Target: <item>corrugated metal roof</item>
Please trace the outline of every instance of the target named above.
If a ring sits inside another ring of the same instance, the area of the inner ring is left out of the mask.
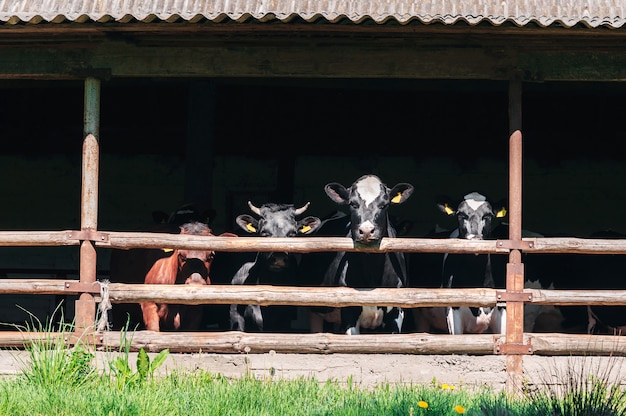
[[[194,23],[207,20],[217,22],[229,19],[240,22],[252,19],[260,21],[289,21],[298,17],[308,22],[316,21],[322,18],[330,22],[348,20],[358,23],[368,20],[383,24],[392,19],[404,24],[417,20],[426,24],[437,22],[451,25],[461,21],[473,25],[483,22],[499,25],[509,22],[519,26],[535,23],[540,26],[560,25],[570,27],[580,24],[591,28],[600,27],[621,28],[626,20],[626,0],[440,0],[152,0],[0,0],[0,21],[11,24],[53,22],[126,22],[135,21],[148,22],[163,21],[167,22],[186,21]]]

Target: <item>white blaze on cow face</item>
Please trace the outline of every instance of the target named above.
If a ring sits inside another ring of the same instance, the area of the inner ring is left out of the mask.
[[[368,176],[363,179],[355,183],[351,206],[352,214],[352,220],[356,229],[355,239],[360,242],[367,243],[379,240],[381,231],[386,225],[386,223],[380,214],[388,204],[388,200],[384,191],[384,187],[382,183],[377,177],[372,176]],[[379,218],[377,222],[375,220]]]
[[[398,204],[403,202],[413,193],[413,186],[406,183],[400,183],[389,189],[376,175],[364,175],[358,179],[348,188],[338,183],[330,183],[325,186],[326,193],[333,201],[341,205],[349,205],[351,217],[351,236],[355,242],[362,244],[376,244],[384,237],[388,236],[388,217],[387,210],[390,204]]]
[[[459,205],[456,212],[459,228],[459,237],[466,239],[484,239],[488,238],[491,232],[491,225],[495,214],[490,203],[486,201],[484,196],[476,192],[472,192],[464,197],[464,199]]]
[[[382,193],[381,187],[382,185],[379,179],[373,176],[369,176],[355,184],[356,193],[366,206],[368,206],[374,202],[377,198],[381,197]]]

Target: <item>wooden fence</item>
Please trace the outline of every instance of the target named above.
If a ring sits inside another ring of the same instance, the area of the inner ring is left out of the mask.
[[[508,384],[510,388],[521,385],[522,357],[528,354],[562,355],[579,354],[626,354],[625,342],[621,337],[523,333],[523,304],[554,305],[626,305],[626,291],[575,291],[524,289],[524,271],[520,253],[626,254],[626,240],[590,240],[574,238],[521,238],[521,133],[518,129],[511,134],[509,161],[509,240],[467,241],[452,239],[385,238],[377,248],[355,248],[351,239],[318,237],[290,238],[238,238],[100,231],[97,226],[99,145],[97,140],[99,124],[99,80],[89,78],[85,83],[85,134],[83,157],[80,230],[41,232],[0,231],[0,246],[76,246],[80,249],[79,280],[0,279],[0,294],[32,294],[79,295],[74,319],[76,332],[67,343],[87,338],[97,345],[118,348],[121,342],[120,333],[95,331],[96,305],[105,296],[114,304],[147,301],[194,304],[256,303],[262,305],[310,305],[315,306],[384,305],[408,308],[451,305],[468,306],[492,306],[505,303],[507,310],[506,335],[433,335],[424,333],[351,336],[328,334],[251,334],[236,332],[155,333],[144,331],[126,335],[134,350],[144,348],[151,352],[167,348],[174,352],[248,352],[349,353],[462,354],[504,354],[507,358]],[[223,251],[282,251],[297,252],[336,251],[488,253],[509,256],[505,290],[483,289],[424,289],[418,288],[386,289],[314,288],[255,286],[193,286],[126,284],[98,282],[96,277],[97,247],[121,249],[166,247]],[[0,335],[1,346],[20,347],[42,334],[3,331]],[[511,126],[520,126],[521,83],[513,79],[510,90]]]
[[[351,337],[329,334],[245,334],[237,332],[211,333],[158,334],[140,330],[132,336],[132,349],[146,348],[149,352],[168,348],[174,352],[265,352],[338,353],[473,354],[537,354],[541,355],[612,354],[626,355],[626,340],[621,337],[572,334],[553,334],[523,333],[523,350],[505,351],[505,337],[498,335],[472,335],[454,336],[417,333],[388,335],[365,335]],[[506,290],[479,288],[473,289],[391,288],[365,289],[322,287],[250,286],[214,285],[206,286],[130,284],[54,279],[0,279],[0,294],[91,294],[98,303],[104,288],[114,308],[116,304],[150,301],[189,304],[240,304],[322,306],[340,307],[361,305],[396,306],[407,308],[453,305],[464,306],[492,306],[505,303]],[[154,233],[104,232],[93,233],[96,246],[121,249],[173,247],[231,252],[246,251],[287,251],[303,253],[319,251],[363,251],[361,247],[355,248],[351,239],[334,237],[267,238],[257,237],[236,238]],[[504,240],[465,241],[457,239],[385,238],[377,249],[369,248],[364,251],[445,252],[505,255],[511,250],[503,248]],[[527,304],[567,306],[586,305],[626,305],[626,290],[559,290],[525,289],[515,297]],[[523,238],[529,253],[626,254],[626,240],[563,238]],[[0,246],[39,246],[80,245],[79,231],[0,232]],[[24,340],[36,334],[0,332],[0,346],[23,346]],[[95,333],[95,343],[113,347],[119,346],[120,334],[116,332]],[[95,312],[90,321],[92,328],[96,318]],[[522,320],[519,324],[523,327],[523,315],[515,317]]]

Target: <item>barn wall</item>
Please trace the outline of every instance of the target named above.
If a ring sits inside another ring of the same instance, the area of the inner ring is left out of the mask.
[[[415,193],[406,203],[393,208],[392,213],[400,220],[410,220],[415,223],[411,235],[422,236],[436,224],[447,227],[453,226],[453,221],[442,216],[433,203],[436,196],[443,193],[455,199],[476,188],[496,199],[507,197],[508,167],[505,160],[486,159],[477,161],[471,167],[459,165],[455,160],[441,158],[423,161],[408,157],[390,157],[366,160],[355,158],[310,156],[297,158],[295,166],[295,194],[292,202],[299,205],[311,200],[310,214],[321,216],[329,214],[337,208],[323,192],[323,186],[332,180],[348,185],[361,174],[375,172],[391,187],[398,182],[409,182],[415,186]],[[551,235],[563,233],[584,236],[601,229],[626,230],[626,221],[623,216],[626,206],[626,193],[622,186],[626,173],[626,166],[623,162],[577,159],[565,161],[558,166],[545,167],[530,159],[524,162],[523,227]],[[0,230],[55,230],[80,228],[80,164],[75,158],[56,155],[44,158],[22,155],[0,156],[0,174],[7,179],[1,183],[4,203],[0,207]],[[99,228],[103,230],[141,230],[151,226],[153,210],[170,212],[183,203],[184,161],[177,157],[146,155],[124,156],[103,154],[101,158],[100,179]],[[213,224],[214,231],[221,232],[232,228],[235,215],[249,211],[246,204],[248,199],[259,205],[276,189],[276,162],[242,156],[221,156],[215,160],[213,204],[218,214]],[[79,264],[76,247],[39,248],[0,247],[0,268],[35,267],[75,268]],[[99,267],[106,270],[106,263]],[[101,254],[106,259],[106,250]]]

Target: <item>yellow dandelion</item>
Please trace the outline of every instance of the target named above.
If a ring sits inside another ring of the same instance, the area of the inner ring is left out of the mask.
[[[420,401],[417,403],[418,407],[425,409],[427,409],[429,406],[427,402],[424,401]]]
[[[447,384],[442,384],[441,387],[441,389],[445,390],[449,389],[449,385]]]
[[[450,385],[449,388],[450,390],[454,390],[455,388],[455,386],[454,385]]]
[[[455,412],[458,414],[465,414],[465,409],[464,407],[460,405],[456,405],[454,408]]]

